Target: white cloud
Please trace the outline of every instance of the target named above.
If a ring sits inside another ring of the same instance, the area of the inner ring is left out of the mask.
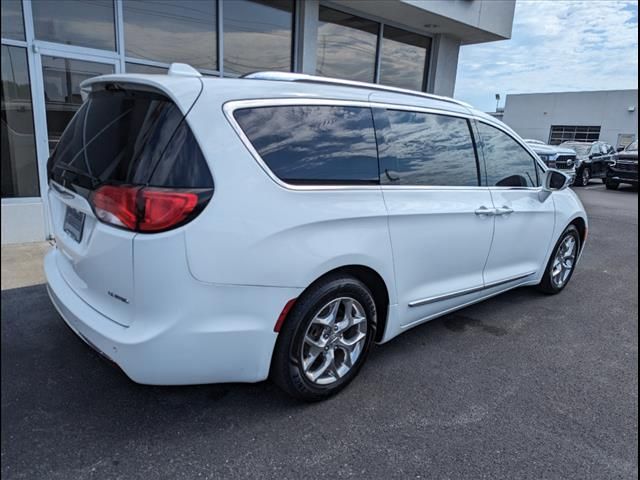
[[[557,0],[517,0],[512,38],[505,41],[461,47],[455,97],[468,102],[479,108],[487,111],[495,109],[495,93],[500,93],[503,99],[509,93],[622,89],[638,88],[638,5],[637,1]]]

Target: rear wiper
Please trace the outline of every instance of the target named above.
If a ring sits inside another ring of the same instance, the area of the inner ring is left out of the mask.
[[[91,181],[92,187],[95,187],[101,183],[100,179],[86,172],[76,168],[68,164],[57,164],[53,166],[53,169],[59,169],[65,172],[70,172],[79,176],[81,176]]]

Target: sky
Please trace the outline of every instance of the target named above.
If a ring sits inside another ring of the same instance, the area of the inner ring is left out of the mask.
[[[517,93],[628,89],[638,89],[638,1],[598,0],[517,0],[511,39],[461,47],[454,96],[484,111],[494,111],[496,106],[495,93],[501,94],[500,107],[504,106],[506,94]]]

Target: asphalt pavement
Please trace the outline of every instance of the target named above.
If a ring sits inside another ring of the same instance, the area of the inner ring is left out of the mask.
[[[529,288],[518,289],[418,327],[375,349],[357,379],[339,395],[320,404],[300,404],[288,398],[269,382],[185,387],[152,387],[137,385],[83,344],[64,324],[49,301],[43,284],[2,291],[1,342],[1,471],[3,479],[92,479],[301,478],[570,479],[637,479],[638,475],[638,192],[629,188],[609,192],[594,181],[588,188],[576,189],[589,212],[591,225],[585,254],[569,286],[558,296],[545,296]]]

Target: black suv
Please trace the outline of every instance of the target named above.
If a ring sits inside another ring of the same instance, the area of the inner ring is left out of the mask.
[[[604,142],[575,142],[572,141],[563,143],[559,146],[573,149],[577,155],[575,166],[576,170],[574,185],[579,186],[586,186],[589,182],[591,178],[600,178],[604,183],[606,176],[609,163],[611,163],[616,152],[612,146]]]
[[[610,164],[607,170],[605,182],[607,189],[617,189],[620,183],[625,183],[638,186],[638,141],[636,140],[630,144],[623,150],[615,154],[613,160]]]

